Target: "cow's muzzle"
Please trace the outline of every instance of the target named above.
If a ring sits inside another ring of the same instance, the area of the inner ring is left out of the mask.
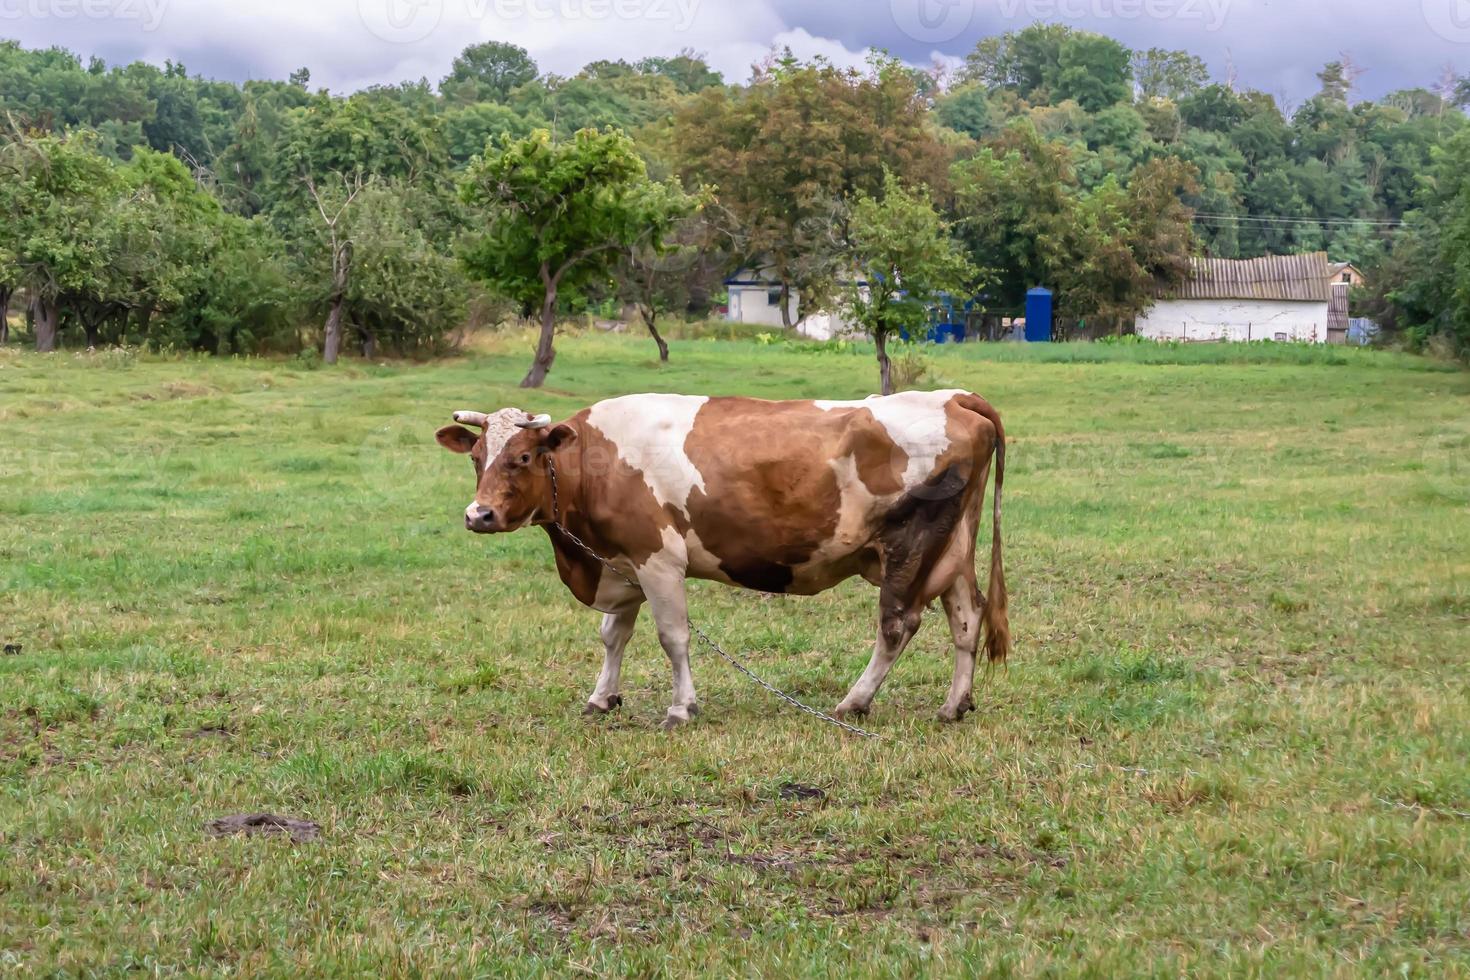
[[[467,530],[476,533],[494,533],[504,530],[492,509],[483,507],[477,504],[471,504],[465,510],[465,525]]]

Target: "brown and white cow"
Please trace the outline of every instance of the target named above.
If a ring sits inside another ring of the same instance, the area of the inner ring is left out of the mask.
[[[972,709],[971,690],[981,627],[989,660],[1004,661],[1010,648],[1000,522],[1005,440],[1000,417],[983,398],[959,389],[845,401],[787,401],[640,393],[601,401],[559,423],[512,408],[493,413],[456,412],[454,418],[481,431],[448,425],[435,434],[442,446],[473,459],[478,489],[464,516],[467,530],[491,534],[540,525],[552,541],[559,576],[580,602],[603,612],[604,665],[585,713],[604,713],[620,705],[620,664],[640,607],[647,600],[673,671],[673,699],[664,727],[687,722],[698,708],[690,667],[685,581],[691,576],[773,593],[816,594],[858,574],[880,589],[877,638],[870,664],[835,710],[837,717],[865,714],[890,669],[919,627],[924,609],[941,598],[956,645],[953,680],[939,717],[953,722]],[[990,574],[987,596],[977,588],[975,548],[992,456],[996,465]],[[554,466],[560,522],[640,586],[638,590],[607,570],[555,526],[549,466]]]

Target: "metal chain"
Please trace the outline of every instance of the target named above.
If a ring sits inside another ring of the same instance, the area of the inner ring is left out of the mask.
[[[696,636],[717,655],[766,691],[799,710],[863,738],[881,738],[878,734],[845,722],[808,705],[774,686],[757,675],[739,659],[726,652],[690,618],[687,623]],[[560,520],[558,488],[555,467],[549,451],[546,456],[552,495],[552,525],[590,556],[634,589],[643,592],[642,586],[605,559],[565,526]]]

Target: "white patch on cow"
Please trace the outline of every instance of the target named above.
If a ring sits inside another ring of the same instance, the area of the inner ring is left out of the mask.
[[[889,396],[846,401],[815,401],[814,406],[825,411],[848,408],[868,410],[885,429],[895,444],[908,455],[908,463],[903,476],[904,487],[914,487],[932,475],[938,457],[951,445],[946,430],[947,419],[945,407],[950,399],[963,392],[959,388],[932,392],[904,392]]]
[[[528,413],[523,410],[514,408],[506,408],[487,415],[483,430],[485,443],[487,465],[495,460],[506,444],[519,430],[515,423],[526,420]]]
[[[621,459],[641,474],[660,505],[673,504],[688,515],[687,498],[695,487],[705,490],[704,479],[685,452],[685,443],[693,427],[696,414],[709,397],[665,394],[636,394],[605,400],[592,406],[587,420],[614,445]]]

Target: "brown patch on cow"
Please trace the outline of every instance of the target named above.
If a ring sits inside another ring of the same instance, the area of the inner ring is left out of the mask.
[[[640,566],[664,547],[662,530],[674,524],[674,518],[658,502],[641,472],[628,464],[618,452],[616,445],[586,419],[591,410],[584,410],[568,422],[578,431],[578,439],[573,443],[575,474],[565,519],[568,529],[584,539],[601,554],[623,556]],[[555,459],[559,468],[568,454],[556,453]],[[607,550],[597,546],[600,541]]]
[[[774,402],[743,398],[713,398],[700,408],[683,449],[703,479],[704,489],[695,486],[688,499],[689,520],[703,548],[718,559],[720,570],[732,582],[765,592],[785,592],[794,579],[793,568],[809,560],[836,530],[841,500],[837,477],[829,462],[838,457],[845,428],[810,402]]]
[[[835,458],[849,455],[853,458],[859,479],[873,496],[885,496],[901,492],[904,488],[903,478],[909,462],[908,454],[894,442],[889,432],[867,408],[835,409],[831,414],[841,413],[846,416],[847,427]]]
[[[315,822],[280,816],[268,813],[255,813],[223,817],[210,822],[208,828],[212,836],[221,837],[233,835],[282,834],[288,835],[293,842],[301,843],[317,839],[321,827]]]
[[[557,486],[555,509],[557,520],[599,555],[610,558],[625,558],[640,566],[664,547],[662,529],[674,523],[672,516],[661,507],[639,471],[629,466],[602,432],[586,421],[590,410],[584,410],[562,424],[576,434],[550,453],[550,463],[555,467]],[[549,475],[538,467],[541,475],[534,493],[539,499],[542,513],[539,519],[553,545],[559,577],[579,601],[590,606],[595,602],[603,570],[601,563],[551,523],[553,504]],[[511,438],[504,451],[513,453],[542,451],[543,430],[527,430]]]

